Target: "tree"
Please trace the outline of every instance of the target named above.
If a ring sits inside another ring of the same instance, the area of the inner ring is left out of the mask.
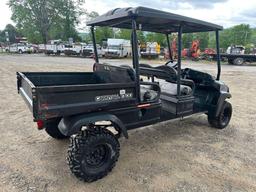
[[[254,29],[251,29],[252,33],[251,38],[251,43],[255,45],[256,47],[256,28],[252,28]]]
[[[13,25],[9,24],[7,24],[4,30],[0,32],[0,42],[6,42],[6,33],[7,31],[9,36],[9,40],[11,43],[15,43],[16,41],[16,37],[19,36],[20,36],[20,35],[17,30]]]
[[[120,29],[117,34],[116,37],[122,39],[130,39],[131,37],[131,30],[129,29]]]
[[[141,44],[145,44],[146,42],[146,40],[145,35],[143,31],[137,31],[137,36],[138,40],[140,43]]]
[[[242,45],[244,46],[252,42],[253,31],[251,30],[249,25],[245,24],[241,24],[230,28],[228,28],[220,32],[220,47],[225,48],[225,49],[231,45]]]
[[[193,40],[193,34],[191,33],[185,33],[184,35],[183,33],[182,40],[182,48],[190,48],[191,46],[191,44]]]
[[[194,36],[193,39],[195,40],[199,40],[200,44],[200,46],[199,44],[201,50],[205,50],[203,49],[208,48],[209,40],[209,33],[207,32],[199,32],[201,33],[196,33],[192,36]]]
[[[149,32],[145,33],[145,38],[146,42],[156,42],[160,44],[160,45],[165,47],[167,44],[166,38],[164,34],[158,33]]]
[[[114,36],[114,32],[112,28],[108,27],[95,27],[95,33],[96,43],[102,44],[102,41],[104,41],[108,39],[109,38],[113,38]],[[91,20],[96,17],[100,15],[98,13],[93,11],[94,12],[89,13],[87,17],[87,20]],[[89,35],[88,41],[92,40],[91,39],[91,32]]]
[[[22,31],[26,35],[28,39],[32,39],[36,36],[42,39],[45,44],[52,36],[57,37],[64,38],[65,40],[69,37],[78,35],[74,27],[79,23],[79,16],[84,12],[81,7],[84,1],[78,0],[18,0],[20,1],[13,0],[9,0],[9,5],[12,11],[12,18],[17,24],[18,29]]]

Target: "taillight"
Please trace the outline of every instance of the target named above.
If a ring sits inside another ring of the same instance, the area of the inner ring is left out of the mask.
[[[43,129],[44,128],[44,124],[43,120],[39,120],[38,119],[37,124],[38,129]]]

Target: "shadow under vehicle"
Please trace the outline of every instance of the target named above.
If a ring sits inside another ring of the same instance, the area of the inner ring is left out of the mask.
[[[32,112],[39,129],[45,129],[50,136],[60,139],[70,137],[70,145],[68,151],[68,163],[73,174],[84,181],[90,182],[102,178],[110,172],[118,160],[120,147],[118,139],[121,135],[128,139],[128,130],[198,113],[207,114],[209,123],[212,127],[223,129],[229,124],[232,113],[232,105],[225,100],[231,98],[228,87],[220,80],[221,68],[219,52],[219,32],[223,27],[214,24],[170,13],[143,7],[115,9],[87,23],[91,28],[92,39],[94,48],[95,62],[92,72],[73,73],[69,72],[17,72],[18,91],[23,97]],[[217,78],[209,74],[188,68],[181,69],[182,33],[204,32],[205,31],[216,31],[217,63]],[[94,28],[108,26],[131,30],[132,54],[132,67],[120,64],[119,66],[99,62]],[[161,33],[165,34],[168,42],[170,33],[178,33],[178,53],[177,64],[172,60],[170,44],[168,48],[171,59],[166,64],[155,67],[139,62],[138,49],[137,30]]]

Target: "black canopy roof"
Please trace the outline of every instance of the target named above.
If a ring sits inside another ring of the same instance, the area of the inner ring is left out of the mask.
[[[118,28],[124,28],[131,29],[131,19],[136,18],[137,23],[140,27],[141,30],[161,33],[165,33],[178,32],[179,26],[181,24],[183,24],[183,33],[201,32],[221,30],[223,29],[223,27],[215,24],[195,19],[175,14],[158,10],[153,9],[144,7],[137,7],[133,8],[129,7],[127,8],[117,8],[110,11],[92,20],[87,23],[88,26],[110,26]]]

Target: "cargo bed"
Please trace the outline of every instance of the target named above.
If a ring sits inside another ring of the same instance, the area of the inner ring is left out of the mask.
[[[78,72],[17,72],[17,76],[18,92],[23,98],[33,114],[35,122],[40,119],[44,120],[57,117],[69,116],[82,113],[86,113],[118,108],[125,106],[130,106],[135,105],[136,98],[135,93],[135,83],[126,78],[122,75],[122,80],[119,80],[113,76],[106,76],[106,73],[101,73],[100,75],[94,72],[86,72],[82,73]],[[125,83],[122,81],[129,81]],[[113,83],[109,83],[110,80]],[[115,81],[112,80],[114,77]]]

